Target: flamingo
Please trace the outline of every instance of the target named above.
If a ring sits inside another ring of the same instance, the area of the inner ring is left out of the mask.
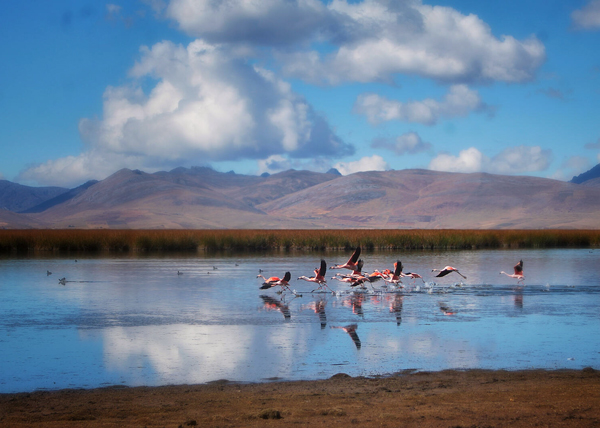
[[[500,274],[504,274],[512,278],[518,279],[518,282],[523,282],[524,280],[523,267],[523,262],[521,259],[514,267],[514,274],[509,274],[503,271],[500,272]]]
[[[327,268],[325,260],[321,259],[320,268],[314,268],[315,276],[311,277],[302,276],[298,277],[298,280],[304,280],[309,282],[313,282],[319,284],[319,287],[313,291],[318,289],[322,289],[323,286],[327,287],[326,280],[324,276],[326,272]]]
[[[352,270],[356,270],[357,265],[361,251],[361,250],[360,246],[358,246],[353,253],[350,258],[345,264],[332,266],[330,269],[343,269],[343,268]]]
[[[388,278],[384,278],[384,282],[392,283],[396,285],[401,284],[401,279],[403,266],[400,260],[396,260],[398,261],[394,263],[394,272],[387,270],[388,274]]]
[[[280,286],[284,289],[290,290],[289,287],[289,282],[291,278],[291,273],[287,270],[283,278],[275,277],[266,278],[261,274],[257,275],[257,278],[262,277],[265,282],[261,285],[260,289],[268,289],[276,286]]]
[[[435,276],[438,277],[442,277],[447,275],[452,272],[455,272],[465,279],[467,278],[467,277],[463,275],[455,268],[451,266],[446,266],[442,269],[432,269],[432,272],[436,272],[434,271],[440,272]]]
[[[366,282],[371,283],[378,281],[384,277],[381,272],[376,271],[368,275],[362,274],[352,278],[352,281],[350,282],[350,286],[353,287],[360,285],[363,287]],[[372,289],[375,291],[374,287],[371,285]]]

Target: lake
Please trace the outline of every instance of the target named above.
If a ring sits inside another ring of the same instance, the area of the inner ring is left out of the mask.
[[[405,289],[383,288],[381,281],[361,292],[330,278],[339,271],[328,270],[326,277],[334,293],[311,293],[314,284],[295,279],[302,275],[311,276],[323,257],[329,266],[346,262],[351,252],[212,255],[144,255],[45,257],[0,257],[0,393],[49,389],[204,383],[222,379],[241,382],[261,382],[275,380],[323,379],[341,372],[354,376],[384,375],[410,370],[470,369],[600,368],[600,283],[598,276],[600,250],[581,249],[402,252],[398,251],[363,252],[364,271],[391,269],[397,259],[403,260],[404,270],[421,273],[426,281],[404,279]],[[278,294],[275,289],[260,290],[259,269],[266,277],[292,272],[291,286],[301,297],[290,293]],[[511,273],[518,260],[524,260],[525,286],[519,285],[515,279],[499,274],[501,270]],[[468,279],[453,274],[437,279],[431,269],[455,265]]]

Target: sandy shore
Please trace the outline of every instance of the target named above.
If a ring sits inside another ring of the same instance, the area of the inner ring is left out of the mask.
[[[298,426],[323,427],[345,426],[376,427],[600,427],[600,371],[588,368],[581,371],[566,370],[552,371],[450,371],[404,374],[381,378],[353,378],[340,373],[327,380],[254,384],[238,384],[222,381],[204,385],[189,385],[158,387],[114,387],[89,390],[68,390],[0,395],[0,427],[185,427],[189,426],[212,427]]]

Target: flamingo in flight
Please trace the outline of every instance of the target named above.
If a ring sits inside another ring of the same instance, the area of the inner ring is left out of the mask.
[[[360,285],[363,287],[366,282],[370,284],[373,290],[374,290],[372,283],[384,278],[383,274],[377,271],[367,275],[363,274],[355,277],[351,276],[350,286],[353,287]]]
[[[289,286],[289,282],[291,278],[291,273],[287,270],[283,278],[275,277],[266,278],[261,274],[257,275],[257,278],[262,277],[265,282],[261,285],[260,289],[268,289],[276,286],[280,286],[284,289],[290,290]]]
[[[401,284],[401,279],[403,266],[400,260],[396,260],[398,261],[394,263],[394,271],[392,272],[388,270],[384,271],[384,273],[387,273],[388,278],[384,278],[384,281],[388,283],[392,283],[397,286],[399,284]]]
[[[298,280],[304,280],[309,282],[313,282],[319,284],[319,287],[313,291],[318,289],[322,289],[322,287],[327,287],[325,276],[327,267],[325,260],[321,259],[320,268],[314,268],[315,277],[310,277],[302,276],[298,277]]]
[[[462,274],[455,268],[451,266],[446,266],[442,269],[432,269],[432,272],[440,272],[435,276],[438,277],[442,277],[447,275],[453,272],[455,272],[465,279],[468,278]]]
[[[524,280],[523,267],[523,262],[521,259],[514,267],[514,274],[509,274],[503,271],[500,272],[500,273],[512,278],[518,279],[518,282],[523,282]]]
[[[345,264],[337,265],[330,267],[330,269],[344,269],[356,270],[357,264],[358,263],[361,251],[361,247],[359,246],[358,246],[353,253],[350,258]]]
[[[358,260],[358,261],[352,273],[350,274],[345,274],[337,273],[336,276],[332,277],[332,279],[335,279],[339,281],[349,283],[353,282],[357,279],[362,276],[362,268],[364,263],[363,260]]]

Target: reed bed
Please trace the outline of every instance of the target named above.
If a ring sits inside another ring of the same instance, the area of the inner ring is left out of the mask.
[[[66,230],[0,230],[0,253],[19,252],[148,252],[249,251],[290,250],[350,250],[360,245],[365,250],[384,249],[472,249],[495,248],[579,248],[600,247],[600,230],[417,230],[377,230],[355,229],[333,230],[121,230],[91,230],[70,229]]]

